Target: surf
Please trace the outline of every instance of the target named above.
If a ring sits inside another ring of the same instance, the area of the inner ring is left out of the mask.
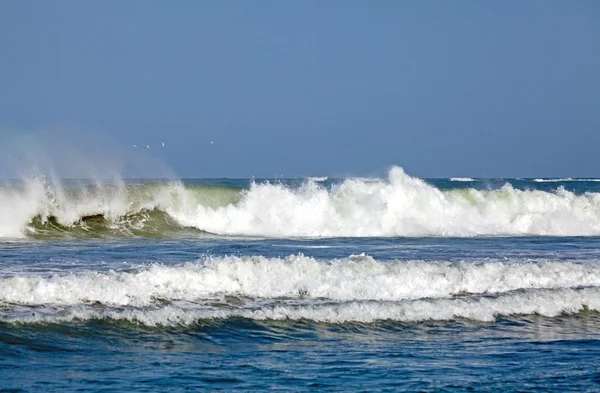
[[[123,180],[109,183],[96,182],[75,184],[38,178],[0,186],[0,238],[36,239],[114,237],[184,237],[207,236],[274,237],[422,237],[527,236],[600,236],[600,194],[596,192],[573,193],[560,186],[553,190],[517,189],[508,183],[496,189],[478,189],[474,188],[440,189],[422,179],[409,176],[400,167],[393,167],[385,179],[350,178],[325,182],[313,177],[288,184],[282,181],[248,181],[246,187],[238,187],[192,184],[181,181],[164,181],[137,183]]]
[[[55,323],[97,319],[121,320],[148,325],[187,325],[213,319],[245,318],[259,320],[304,320],[333,323],[357,322],[370,323],[382,320],[406,322],[463,319],[492,322],[499,316],[536,314],[552,317],[566,313],[600,311],[600,267],[596,264],[554,260],[463,262],[427,261],[379,261],[367,255],[356,255],[336,260],[319,260],[301,255],[291,255],[285,258],[213,256],[194,262],[170,266],[158,264],[114,271],[45,275],[31,274],[0,278],[0,321],[11,323]]]
[[[549,236],[600,236],[600,193],[575,194],[562,188],[550,192],[533,189],[521,190],[507,184],[498,189],[482,190],[471,188],[451,190],[441,190],[421,179],[409,176],[401,168],[395,167],[390,170],[387,179],[347,179],[328,188],[310,181],[297,188],[291,188],[282,184],[253,184],[238,203],[212,208],[198,206],[192,211],[176,212],[174,217],[182,224],[216,234],[277,237],[371,237],[436,236],[447,237],[544,235]]]
[[[191,236],[203,232],[194,228],[185,228],[172,217],[173,212],[187,209],[187,205],[194,206],[199,205],[213,207],[238,201],[241,193],[240,188],[203,185],[184,185],[178,181],[164,181],[144,183],[75,181],[49,181],[43,177],[24,181],[13,182],[0,187],[0,238],[22,238],[43,239],[66,238],[127,237],[152,237]]]

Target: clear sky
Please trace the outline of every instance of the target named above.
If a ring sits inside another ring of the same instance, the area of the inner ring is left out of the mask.
[[[89,165],[118,161],[125,176],[160,176],[166,169],[181,177],[328,176],[384,174],[391,164],[402,166],[410,174],[429,177],[600,176],[600,1],[309,1],[58,1],[1,1],[0,6],[0,171],[15,165],[11,158],[34,145],[48,156],[68,157],[67,149],[75,149],[82,158],[61,170],[79,168],[86,157],[96,157]],[[151,150],[132,147],[150,144]]]

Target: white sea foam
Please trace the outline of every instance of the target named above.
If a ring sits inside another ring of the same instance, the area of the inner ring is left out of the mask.
[[[145,307],[154,305],[158,302],[183,301],[195,302],[234,296],[257,299],[326,299],[336,301],[398,301],[410,299],[451,297],[460,294],[495,294],[524,289],[546,289],[600,286],[600,264],[542,261],[527,263],[494,262],[484,263],[463,262],[457,263],[414,261],[402,261],[382,262],[365,255],[353,256],[343,260],[321,261],[300,255],[294,255],[286,258],[238,257],[210,258],[204,261],[177,266],[153,265],[134,272],[130,271],[60,275],[48,277],[31,275],[0,278],[0,303],[30,306],[49,305],[75,306],[80,304],[97,303],[107,306]]]
[[[179,182],[164,183],[152,188],[144,189],[142,185],[137,189],[126,186],[123,181],[114,181],[108,184],[98,182],[79,187],[66,188],[60,181],[49,181],[44,178],[34,178],[23,182],[17,186],[5,187],[0,188],[0,238],[21,238],[36,230],[30,224],[36,216],[42,223],[52,218],[59,224],[68,227],[78,223],[86,216],[101,215],[116,226],[129,215],[145,210],[159,209],[164,211],[176,208],[182,203],[199,203],[193,195],[187,195],[185,188]]]
[[[516,235],[600,235],[600,193],[577,195],[563,189],[551,192],[533,190],[521,191],[507,185],[498,190],[482,191],[473,189],[442,191],[419,179],[407,176],[401,168],[392,168],[387,179],[370,182],[354,179],[349,179],[328,189],[311,182],[299,189],[292,189],[280,184],[254,184],[238,203],[214,208],[196,206],[188,210],[170,211],[171,215],[183,225],[195,227],[215,234],[284,237],[291,236],[444,236]]]
[[[35,230],[30,224],[35,216],[44,221],[51,217],[64,226],[76,225],[85,216],[102,215],[117,228],[123,218],[138,211],[156,209],[164,212],[180,225],[220,235],[280,237],[435,236],[465,236],[532,235],[575,236],[600,235],[600,193],[575,194],[561,188],[551,192],[535,190],[519,190],[507,185],[497,190],[441,190],[419,179],[406,175],[402,168],[391,168],[387,179],[349,179],[328,188],[316,181],[308,181],[298,188],[282,184],[256,183],[243,192],[233,189],[213,189],[209,195],[207,190],[185,186],[177,182],[136,189],[121,182],[108,186],[100,184],[88,188],[64,189],[58,181],[50,184],[38,179],[26,182],[20,187],[5,187],[0,189],[0,237],[23,237]]]
[[[575,313],[585,309],[600,311],[600,263],[576,263],[563,261],[495,262],[476,263],[472,262],[378,261],[368,256],[360,255],[338,260],[320,261],[300,255],[293,255],[283,259],[261,257],[212,257],[199,262],[176,266],[153,265],[130,271],[93,272],[45,277],[33,275],[0,278],[0,321],[26,323],[105,319],[125,320],[146,325],[186,325],[207,319],[245,318],[263,320],[301,319],[337,323],[349,322],[446,320],[464,318],[481,321],[493,321],[498,315],[537,314],[551,317],[564,313]]]
[[[309,177],[308,180],[316,182],[323,182],[329,179],[327,178],[329,177]]]
[[[539,178],[532,181],[537,182],[600,182],[600,178],[566,178],[546,179]]]
[[[492,297],[450,298],[434,299],[407,300],[396,302],[376,302],[354,301],[330,304],[295,305],[284,303],[265,307],[231,308],[208,307],[204,308],[182,307],[170,305],[158,308],[103,308],[84,306],[65,308],[57,307],[50,310],[35,310],[27,312],[0,312],[0,321],[12,323],[56,323],[97,319],[123,320],[150,326],[166,326],[189,325],[203,320],[235,318],[244,318],[258,320],[306,320],[331,323],[359,322],[364,323],[387,320],[406,322],[416,322],[428,320],[451,320],[459,318],[487,322],[492,322],[499,316],[538,314],[549,317],[578,312],[585,310],[600,311],[600,292],[599,288],[563,289],[512,292]]]
[[[476,181],[472,178],[464,177],[454,177],[449,179],[450,181],[461,182],[471,182]]]

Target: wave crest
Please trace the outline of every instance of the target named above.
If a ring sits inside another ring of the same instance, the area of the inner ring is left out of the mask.
[[[507,184],[498,190],[483,191],[468,189],[443,191],[419,179],[408,176],[401,168],[392,168],[387,180],[365,181],[358,179],[349,179],[328,189],[310,182],[297,189],[275,184],[254,184],[238,203],[214,208],[198,206],[191,211],[175,212],[177,222],[212,233],[227,235],[324,237],[391,236],[430,236],[543,235],[567,236],[600,234],[600,194],[592,193],[577,195],[563,189],[552,192],[533,190],[521,191]]]
[[[347,179],[342,182],[328,185],[309,180],[297,187],[278,183],[252,183],[248,189],[224,187],[185,185],[179,182],[138,185],[99,185],[67,189],[37,181],[30,182],[21,187],[5,187],[0,189],[0,237],[53,236],[61,233],[76,236],[186,236],[206,232],[218,235],[274,237],[309,237],[484,236],[539,235],[562,236],[600,236],[600,194],[588,192],[579,196],[560,187],[553,192],[515,189],[508,184],[497,190],[478,190],[471,188],[452,190],[441,190],[420,179],[409,176],[399,167],[391,168],[387,179]],[[190,227],[201,232],[181,231]]]

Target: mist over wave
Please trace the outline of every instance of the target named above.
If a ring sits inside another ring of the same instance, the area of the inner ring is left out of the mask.
[[[187,210],[192,206],[214,207],[223,204],[234,203],[239,200],[240,190],[236,188],[203,186],[185,186],[180,182],[159,182],[144,184],[127,184],[123,181],[81,181],[70,184],[54,181],[49,181],[44,178],[37,178],[0,188],[0,237],[11,238],[33,237],[40,238],[59,236],[74,237],[96,237],[107,236],[130,237],[134,236],[147,237],[164,237],[186,233],[180,231],[184,229],[172,216],[176,212]]]
[[[369,179],[351,178],[331,183],[307,179],[298,186],[271,182],[253,183],[246,189],[184,184],[180,181],[145,184],[127,184],[123,181],[104,183],[99,182],[73,187],[39,178],[0,188],[0,237],[54,236],[58,234],[72,236],[194,236],[187,230],[218,235],[271,237],[308,237],[485,236],[520,235],[582,236],[600,235],[600,193],[587,192],[579,195],[559,187],[553,191],[515,189],[509,183],[498,189],[482,190],[471,188],[442,190],[420,179],[409,176],[400,167],[390,169],[387,179]]]

